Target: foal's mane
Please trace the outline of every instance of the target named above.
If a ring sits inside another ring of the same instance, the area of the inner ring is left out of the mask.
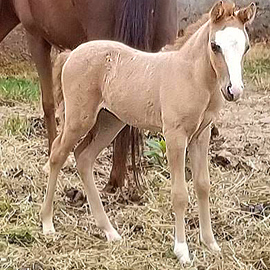
[[[166,51],[170,51],[179,50],[194,33],[203,25],[209,20],[209,15],[208,13],[204,13],[201,18],[194,23],[189,25],[184,31],[183,34],[176,39],[173,45],[167,45],[161,50]]]
[[[156,5],[156,0],[117,0],[116,13],[115,36],[116,40],[120,41],[128,45],[138,49],[143,50],[150,51],[152,44],[151,44],[154,34],[154,12]]]

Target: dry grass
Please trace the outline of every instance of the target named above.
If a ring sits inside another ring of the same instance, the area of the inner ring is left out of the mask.
[[[70,167],[62,170],[55,198],[55,223],[57,234],[52,237],[42,236],[39,215],[40,205],[43,199],[47,180],[42,168],[47,159],[47,147],[42,128],[42,123],[38,122],[39,112],[36,105],[16,103],[14,108],[3,103],[0,107],[0,261],[0,269],[108,269],[113,270],[154,269],[162,270],[177,269],[181,267],[173,253],[173,233],[174,219],[170,198],[170,182],[166,168],[150,167],[145,175],[146,191],[138,204],[123,200],[119,194],[113,195],[102,194],[102,200],[110,219],[124,239],[117,243],[106,243],[104,235],[95,225],[90,209],[86,204],[79,208],[70,205],[64,191],[65,187],[74,187],[82,191],[82,184],[74,168]],[[270,133],[269,80],[270,74],[268,66],[257,72],[258,63],[263,66],[263,62],[270,54],[270,50],[264,47],[256,46],[249,56],[246,67],[247,89],[244,99],[236,104],[227,104],[216,124],[222,134],[215,138],[211,145],[210,168],[212,182],[211,197],[211,209],[214,232],[223,252],[215,256],[199,243],[198,210],[192,181],[188,181],[190,202],[186,218],[188,243],[190,248],[192,263],[187,269],[250,269],[270,269],[270,217],[269,213],[270,197],[269,173]],[[95,168],[98,188],[101,190],[109,177],[111,150],[107,148],[99,158]],[[263,210],[256,214],[243,210],[242,205],[263,205]],[[8,132],[8,127],[1,123],[6,123],[15,116],[17,120],[12,124],[13,132]],[[229,162],[226,166],[218,165],[216,156],[223,157]],[[22,132],[20,123],[27,119],[28,132]],[[263,72],[263,81],[259,78]]]
[[[245,61],[245,76],[249,81],[250,86],[254,87],[258,90],[267,90],[267,92],[270,88],[270,55],[269,44],[255,44],[254,47],[248,54]]]

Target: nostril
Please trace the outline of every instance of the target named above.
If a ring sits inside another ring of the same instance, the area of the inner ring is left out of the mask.
[[[233,99],[234,101],[234,94],[232,92],[232,84],[231,83],[227,86],[227,90],[228,100],[232,101]]]
[[[227,87],[227,91],[232,97],[233,95],[232,90],[232,86],[230,83]]]

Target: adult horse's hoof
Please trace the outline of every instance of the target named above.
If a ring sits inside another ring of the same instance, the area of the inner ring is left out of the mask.
[[[189,252],[188,247],[186,242],[182,242],[182,243],[175,242],[174,251],[175,254],[179,260],[182,265],[185,265],[190,263]]]
[[[111,228],[113,229],[109,232],[105,232],[106,237],[108,242],[119,241],[122,239],[122,238],[114,228]]]

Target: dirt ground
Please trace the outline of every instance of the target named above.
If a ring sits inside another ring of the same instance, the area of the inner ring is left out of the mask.
[[[101,194],[102,200],[110,219],[123,238],[119,243],[106,243],[104,234],[97,228],[87,203],[79,206],[74,206],[74,196],[67,196],[66,189],[84,190],[75,168],[71,166],[64,168],[61,172],[56,194],[54,208],[54,221],[57,233],[53,236],[46,236],[42,234],[39,212],[45,191],[47,178],[42,168],[47,159],[47,143],[44,135],[39,104],[0,101],[0,269],[92,269],[117,269],[121,270],[148,269],[163,270],[180,269],[181,267],[173,253],[173,236],[174,216],[172,212],[170,196],[170,181],[167,168],[154,166],[145,163],[144,174],[145,192],[140,200],[133,202],[123,199],[119,191],[115,195]],[[210,148],[209,162],[212,186],[211,191],[211,215],[214,232],[218,242],[222,249],[221,254],[212,254],[199,242],[198,209],[192,180],[188,180],[190,201],[186,216],[187,239],[190,249],[192,264],[185,269],[238,269],[270,269],[270,108],[269,104],[270,78],[270,49],[264,46],[258,45],[249,53],[245,75],[246,89],[242,100],[236,103],[226,103],[216,123],[220,134],[213,137]],[[107,182],[111,165],[111,149],[106,149],[97,160],[95,168],[96,182],[100,191]],[[22,119],[26,119],[29,127],[28,132],[9,134],[4,125],[10,117],[18,114]]]

